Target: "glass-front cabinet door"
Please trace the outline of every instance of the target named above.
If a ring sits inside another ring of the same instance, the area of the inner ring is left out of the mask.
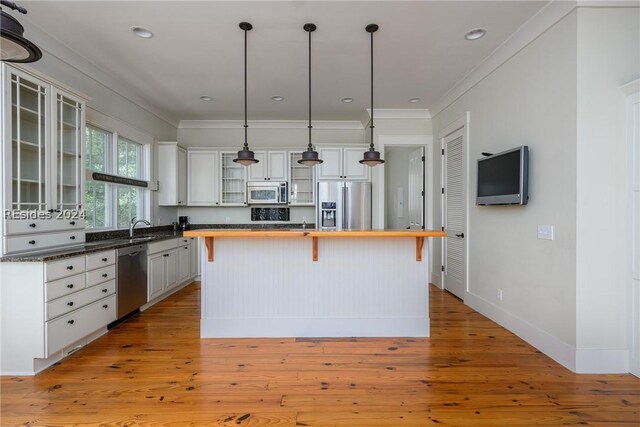
[[[289,188],[290,195],[289,202],[290,205],[312,205],[315,203],[314,196],[314,168],[299,164],[298,162],[302,157],[302,152],[289,152],[290,177]]]
[[[237,157],[237,152],[220,152],[221,173],[221,205],[232,206],[242,206],[246,205],[246,171],[248,168],[238,163],[234,163],[233,159]]]
[[[5,176],[7,184],[11,181],[11,188],[5,188],[6,206],[13,210],[24,211],[45,210],[50,202],[49,185],[49,164],[48,160],[49,150],[48,116],[50,89],[49,85],[30,76],[25,75],[18,71],[7,68],[6,84],[10,85],[10,120],[5,119],[5,123],[10,122],[9,129],[5,129],[5,133],[10,133],[10,146],[5,148],[5,153],[10,150],[11,162],[5,171]],[[9,138],[5,137],[6,143]]]
[[[82,186],[82,174],[83,168],[82,159],[84,127],[84,110],[82,102],[62,92],[55,91],[55,116],[54,139],[56,143],[56,159],[54,163],[56,180],[55,201],[55,209],[59,211],[78,210],[82,208],[82,199],[83,195]]]

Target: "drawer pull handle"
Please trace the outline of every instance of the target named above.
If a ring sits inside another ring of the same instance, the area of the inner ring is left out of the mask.
[[[67,303],[68,306],[72,306],[75,304],[73,303],[75,302],[71,301]]]
[[[109,274],[106,273],[102,274],[102,277],[106,278],[108,275]]]
[[[73,226],[77,224],[76,223],[75,221],[71,221],[70,224],[71,225]]]
[[[74,319],[70,320],[66,323],[70,324],[74,324],[76,322],[73,320]]]
[[[69,270],[73,270],[74,267],[72,265],[70,266],[65,267]]]
[[[76,236],[70,236],[71,241],[72,240],[75,240],[76,238]]]
[[[31,223],[30,225],[29,223],[29,227],[34,228],[36,228],[36,224],[35,223]]]
[[[186,246],[185,245],[184,249],[187,250],[190,248]]]
[[[108,308],[108,304],[106,304],[102,306],[104,309]]]
[[[108,260],[108,258],[102,258],[103,263],[104,262],[107,262]]]
[[[30,245],[33,245],[37,242],[35,240],[31,240],[28,242]]]
[[[106,288],[102,290],[103,293],[107,293],[108,292],[108,288],[107,290]]]
[[[69,284],[68,283],[67,288],[71,289],[75,286],[73,284]]]

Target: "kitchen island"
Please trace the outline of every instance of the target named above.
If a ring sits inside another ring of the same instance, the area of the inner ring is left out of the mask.
[[[185,237],[200,237],[202,286],[201,307],[201,338],[239,337],[350,337],[429,336],[428,280],[429,276],[425,239],[446,236],[442,231],[412,230],[331,231],[300,230],[197,230],[184,232]]]

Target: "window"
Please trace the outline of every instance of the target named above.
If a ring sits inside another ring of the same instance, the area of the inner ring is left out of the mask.
[[[107,184],[101,182],[88,180],[86,184],[86,228],[92,229],[101,228],[107,228],[111,226],[109,212],[110,210]],[[110,148],[110,143],[112,134],[103,130],[90,126],[86,126],[86,144],[85,167],[91,171],[107,173]]]
[[[148,190],[139,187],[120,184],[116,185],[94,180],[88,178],[86,186],[86,225],[87,229],[128,228],[131,218],[148,219],[145,213],[149,211],[147,205],[149,201]],[[145,160],[145,151],[143,145],[90,125],[86,125],[86,144],[85,167],[90,172],[97,172],[142,180],[146,179]]]

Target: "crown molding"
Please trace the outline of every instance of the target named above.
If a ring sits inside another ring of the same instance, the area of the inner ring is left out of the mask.
[[[236,129],[241,130],[244,124],[243,120],[181,120],[178,125],[178,129]],[[308,121],[298,120],[256,120],[252,121],[248,121],[249,128],[256,129],[307,129],[308,125]],[[313,129],[320,130],[362,130],[364,125],[359,121],[312,121]]]
[[[636,80],[630,82],[620,87],[620,89],[626,96],[631,95],[640,92],[640,79],[636,79]]]
[[[37,40],[38,47],[44,52],[84,75],[84,76],[110,91],[126,100],[171,126],[177,127],[177,120],[167,116],[150,103],[137,96],[133,95],[134,91],[130,88],[122,84],[119,79],[112,76],[83,56],[77,53],[68,46],[56,38],[47,33],[38,26],[29,20],[27,16],[20,19],[29,23],[29,34],[30,40]],[[48,76],[47,80],[52,80]]]
[[[375,115],[375,119],[429,119],[432,117],[428,109],[374,109]],[[367,107],[366,112],[368,116],[367,119],[371,117],[371,109]]]
[[[460,81],[453,86],[447,93],[429,109],[434,117],[462,96],[498,68],[554,25],[576,9],[577,5],[575,1],[551,1],[535,15],[522,25],[519,29],[500,45],[488,56]]]

